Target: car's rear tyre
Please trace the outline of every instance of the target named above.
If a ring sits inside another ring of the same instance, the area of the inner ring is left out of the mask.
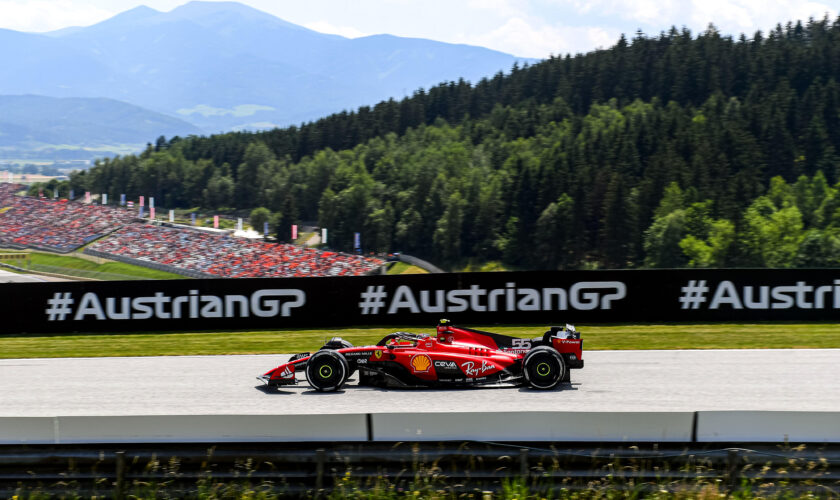
[[[342,387],[346,381],[349,375],[349,366],[347,361],[343,355],[333,350],[320,350],[311,356],[307,362],[306,367],[306,374],[307,380],[311,387],[319,391],[324,392],[336,391]]]
[[[565,379],[568,369],[562,355],[552,348],[547,346],[538,346],[529,351],[525,356],[523,360],[523,374],[526,381],[530,387],[543,390],[552,389],[556,387]]]

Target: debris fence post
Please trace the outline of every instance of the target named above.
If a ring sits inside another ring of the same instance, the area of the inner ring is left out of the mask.
[[[123,500],[125,497],[125,451],[118,451],[114,454],[116,455],[115,466],[115,476],[116,474],[114,497],[117,500]]]
[[[316,451],[316,474],[315,485],[316,495],[320,497],[323,486],[323,478],[326,458],[326,454],[325,449],[319,447]]]

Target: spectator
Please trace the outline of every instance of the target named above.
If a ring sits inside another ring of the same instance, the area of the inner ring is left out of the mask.
[[[4,244],[13,244],[63,252],[71,251],[120,227],[134,218],[134,215],[125,210],[104,206],[80,204],[68,201],[16,196],[14,193],[20,190],[23,186],[12,184],[0,184],[0,247]]]
[[[94,244],[89,248],[100,252],[229,278],[258,277],[354,276],[366,274],[384,265],[384,260],[300,247],[288,244],[275,244],[215,234],[135,223],[127,226]]]
[[[0,246],[9,244],[65,252],[73,250],[99,238],[90,248],[107,254],[230,278],[257,277],[355,276],[370,273],[385,264],[380,259],[298,247],[290,244],[275,244],[186,229],[155,226],[134,222],[134,212],[119,208],[77,203],[66,200],[52,200],[18,196],[14,194],[25,186],[0,183]]]

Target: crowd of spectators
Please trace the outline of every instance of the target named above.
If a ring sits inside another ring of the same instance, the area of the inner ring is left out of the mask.
[[[69,252],[99,238],[90,248],[103,253],[221,277],[287,277],[364,275],[384,265],[382,260],[285,244],[277,244],[188,229],[157,226],[136,222],[136,213],[131,210],[98,205],[16,195],[26,187],[18,184],[0,183],[0,246],[16,246]]]
[[[18,196],[14,194],[25,186],[5,183],[0,185],[0,246],[20,246],[45,249],[60,252],[69,252],[119,227],[133,219],[134,215],[125,210],[110,207],[70,202],[66,199],[60,200]]]
[[[278,244],[186,229],[180,229],[137,223],[133,223],[90,246],[91,250],[122,257],[161,264],[178,268],[229,278],[264,277],[351,276],[363,275],[375,270],[386,263],[379,259],[300,247],[289,244]]]
[[[15,197],[15,193],[16,193],[24,189],[26,187],[24,185],[13,183],[8,183],[0,182],[0,208],[2,208],[11,200]]]

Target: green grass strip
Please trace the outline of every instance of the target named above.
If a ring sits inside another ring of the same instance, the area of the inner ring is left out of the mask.
[[[330,336],[341,336],[356,345],[376,344],[385,334],[400,330],[418,333],[433,333],[435,328],[396,327],[382,328],[299,329],[295,330],[182,333],[89,334],[59,336],[51,335],[25,335],[0,337],[0,358],[195,355],[293,353],[317,350]],[[833,323],[762,323],[758,324],[668,324],[646,325],[577,325],[584,340],[584,350],[716,349],[777,348],[840,348],[840,325]],[[546,330],[545,326],[473,326],[476,328],[514,336],[533,337],[540,335]]]
[[[396,262],[389,268],[387,273],[388,275],[411,274],[428,274],[428,271],[413,265],[402,262]]]
[[[92,261],[77,257],[36,252],[31,252],[31,262],[33,270],[42,270],[61,274],[63,269],[65,274],[79,274],[72,271],[85,271],[84,275],[101,279],[128,279],[132,277],[154,279],[184,279],[185,277],[180,275],[120,262],[108,262],[101,264]],[[99,277],[96,273],[102,273]]]

